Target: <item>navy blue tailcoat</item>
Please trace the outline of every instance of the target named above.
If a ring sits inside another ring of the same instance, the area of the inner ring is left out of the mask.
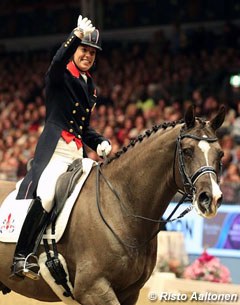
[[[78,37],[73,32],[61,46],[54,57],[46,74],[46,118],[43,131],[39,139],[35,152],[31,170],[27,174],[20,186],[19,191],[17,195],[17,199],[30,199],[36,197],[36,190],[39,179],[44,169],[47,165],[53,154],[59,139],[63,130],[72,134],[92,149],[96,151],[97,145],[106,139],[95,131],[90,125],[90,120],[91,112],[95,106],[97,97],[96,92],[96,87],[90,74],[88,74],[87,84],[83,79],[79,71],[71,59],[81,41]]]

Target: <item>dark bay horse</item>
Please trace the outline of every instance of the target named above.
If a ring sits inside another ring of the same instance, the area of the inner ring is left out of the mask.
[[[218,185],[222,152],[216,137],[216,130],[222,125],[225,115],[225,111],[223,107],[210,122],[195,117],[191,106],[186,112],[184,120],[177,122],[170,122],[154,127],[133,141],[114,156],[93,169],[74,207],[66,230],[58,245],[58,250],[66,258],[71,282],[74,287],[74,298],[81,305],[136,305],[140,290],[151,275],[156,261],[157,239],[155,233],[159,227],[158,222],[175,194],[179,190],[191,197],[193,205],[201,216],[210,218],[215,215],[222,199],[222,194]],[[0,282],[14,291],[28,297],[43,301],[60,301],[44,280],[34,281],[27,278],[19,282],[8,280],[15,244],[0,243]],[[14,187],[14,183],[0,182],[0,203]],[[41,245],[39,253],[44,251]]]

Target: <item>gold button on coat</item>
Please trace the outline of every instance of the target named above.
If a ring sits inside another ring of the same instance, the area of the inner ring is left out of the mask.
[[[72,113],[75,114],[76,112],[76,110],[73,110]]]

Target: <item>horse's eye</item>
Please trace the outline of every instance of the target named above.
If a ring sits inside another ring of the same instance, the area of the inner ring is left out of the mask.
[[[193,157],[193,149],[191,148],[184,148],[183,150],[183,154],[187,157]]]

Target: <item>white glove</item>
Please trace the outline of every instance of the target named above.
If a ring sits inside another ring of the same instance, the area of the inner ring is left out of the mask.
[[[106,156],[111,152],[112,148],[108,141],[104,141],[100,144],[98,144],[97,148],[97,152],[98,156],[102,157],[105,153]]]
[[[92,24],[91,19],[90,21],[87,17],[83,18],[82,15],[79,15],[77,23],[77,29],[81,31],[81,33],[82,31],[84,36],[85,36],[92,33],[95,29],[95,28]]]

